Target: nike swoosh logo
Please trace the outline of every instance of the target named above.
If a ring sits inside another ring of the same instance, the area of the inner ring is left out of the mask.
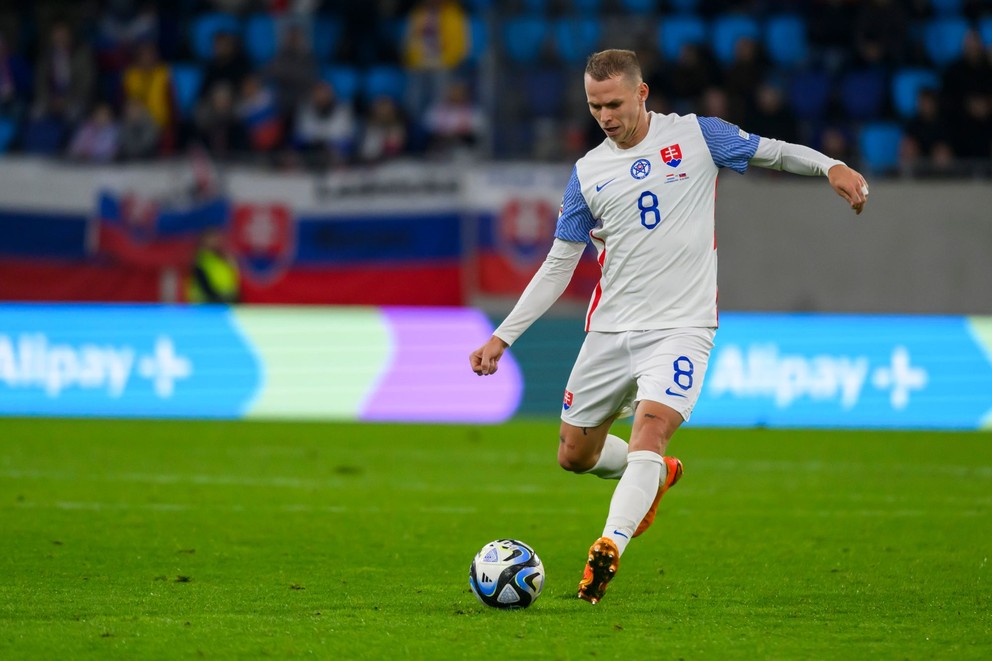
[[[622,532],[618,530],[614,530],[614,534],[624,537],[629,539],[628,535],[627,535]]]
[[[601,184],[599,184],[595,186],[597,192],[601,191],[604,188],[615,180],[616,179],[615,177]]]
[[[677,397],[686,398],[686,395],[681,393],[673,392],[671,388],[669,387],[665,392],[669,395]]]

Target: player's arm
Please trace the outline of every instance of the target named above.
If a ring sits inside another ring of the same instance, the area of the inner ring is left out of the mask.
[[[470,354],[471,369],[478,375],[490,375],[497,371],[499,360],[507,348],[560,297],[569,283],[589,239],[589,233],[597,224],[582,193],[577,166],[573,171],[565,190],[555,232],[555,240],[546,259],[521,296],[514,308],[486,344]]]
[[[864,177],[841,161],[833,159],[812,148],[779,140],[761,137],[754,155],[749,159],[749,163],[761,167],[784,171],[805,176],[826,176],[833,189],[850,204],[857,214],[861,213],[867,201],[868,187]]]
[[[479,375],[487,375],[495,373],[503,353],[532,323],[546,312],[565,290],[584,251],[586,244],[556,238],[544,262],[530,282],[513,309],[487,343],[472,353],[470,359],[472,370]]]

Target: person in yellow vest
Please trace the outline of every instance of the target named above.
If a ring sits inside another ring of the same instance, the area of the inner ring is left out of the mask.
[[[226,251],[224,236],[219,229],[213,228],[205,231],[201,237],[191,272],[187,282],[187,302],[197,304],[231,304],[240,302],[240,273],[236,260]]]
[[[456,0],[419,0],[409,12],[402,47],[402,59],[406,74],[406,99],[407,111],[415,122],[421,122],[426,109],[439,99],[448,85],[452,75],[468,58],[471,48],[471,30],[467,14]]]
[[[138,101],[145,107],[159,130],[161,148],[169,151],[172,147],[175,118],[175,107],[172,89],[171,67],[160,59],[157,48],[153,42],[142,42],[137,49],[134,61],[124,72],[123,81],[123,88],[126,101]]]

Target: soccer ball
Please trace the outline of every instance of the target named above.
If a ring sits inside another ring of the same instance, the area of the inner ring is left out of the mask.
[[[513,539],[499,539],[486,544],[476,555],[471,564],[469,575],[469,582],[471,590],[482,604],[501,609],[529,607],[540,596],[545,578],[543,563],[531,547],[524,543]]]

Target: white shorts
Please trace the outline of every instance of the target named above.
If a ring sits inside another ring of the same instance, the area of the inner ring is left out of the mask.
[[[614,416],[623,417],[632,415],[636,403],[642,400],[659,402],[679,412],[684,420],[688,421],[700,393],[715,335],[715,328],[683,328],[677,329],[613,332],[589,332],[581,348],[567,383],[561,417],[564,422],[579,427],[595,427]]]

